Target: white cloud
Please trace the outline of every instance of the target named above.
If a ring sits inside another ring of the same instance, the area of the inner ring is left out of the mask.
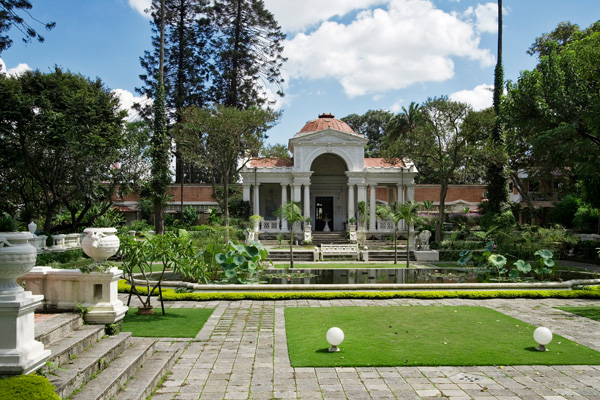
[[[152,0],[128,0],[129,5],[144,17],[149,19],[151,17],[149,13],[145,13],[145,10],[150,9],[152,4]]]
[[[467,103],[471,105],[475,111],[484,109],[493,106],[493,91],[494,85],[483,84],[477,86],[472,90],[464,90],[453,93],[449,95],[450,100],[457,101]]]
[[[138,119],[138,115],[137,111],[133,109],[133,105],[136,103],[144,105],[152,104],[153,100],[148,98],[145,96],[135,96],[130,92],[126,90],[122,89],[115,89],[111,91],[119,98],[120,102],[119,110],[126,110],[128,113],[127,121],[133,121]]]
[[[297,32],[313,26],[334,17],[341,17],[356,9],[363,9],[386,3],[389,0],[329,0],[325,3],[321,0],[265,0],[265,8],[273,13],[277,22],[280,24],[284,32]]]
[[[285,56],[289,59],[287,68],[292,78],[324,79],[331,78],[338,80],[349,97],[401,89],[420,82],[442,81],[452,78],[454,74],[453,57],[464,57],[478,62],[483,66],[493,65],[494,59],[489,50],[479,48],[480,38],[472,21],[465,21],[455,14],[450,14],[436,8],[431,0],[390,0],[386,9],[364,10],[358,13],[355,20],[347,24],[328,21],[322,23],[315,31],[308,34],[300,33],[285,43]]]
[[[22,75],[24,72],[32,70],[31,69],[27,64],[23,63],[18,64],[15,68],[7,69],[6,65],[2,59],[0,59],[0,73],[8,75],[12,77],[16,77]]]
[[[466,17],[475,16],[475,23],[476,29],[480,32],[493,33],[497,32],[498,25],[498,21],[497,17],[498,13],[498,7],[497,3],[488,3],[484,4],[478,4],[475,8],[469,7],[465,12]],[[504,9],[502,13],[505,13]]]

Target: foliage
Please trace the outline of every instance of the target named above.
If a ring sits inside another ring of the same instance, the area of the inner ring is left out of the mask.
[[[394,264],[397,264],[397,248],[398,224],[400,220],[404,220],[407,224],[408,230],[406,250],[407,254],[406,263],[406,268],[410,268],[410,239],[412,226],[422,220],[420,218],[417,212],[419,205],[413,201],[400,203],[395,202],[389,205],[383,206],[381,205],[377,206],[377,214],[383,219],[391,219],[394,223]]]
[[[54,266],[60,264],[66,264],[76,262],[83,260],[92,260],[88,258],[84,258],[84,252],[80,249],[74,249],[61,252],[53,252],[41,253],[37,255],[36,260],[36,266]]]
[[[43,217],[45,223],[39,228],[47,232],[76,231],[98,216],[89,212],[93,205],[101,201],[110,201],[117,188],[127,190],[139,174],[129,167],[138,156],[131,152],[131,142],[140,138],[129,137],[123,126],[124,111],[119,111],[119,99],[98,80],[92,80],[56,67],[51,73],[45,74],[38,71],[29,71],[17,77],[0,75],[0,137],[3,147],[0,157],[0,207],[10,212],[18,209],[29,218]],[[56,226],[52,220],[64,211],[69,215]],[[100,213],[105,212],[109,207],[100,209]]]
[[[516,224],[516,220],[511,210],[506,210],[499,214],[489,212],[483,215],[480,220],[480,226],[482,230],[487,231],[498,229],[499,230],[508,230],[514,228]]]
[[[595,260],[598,256],[598,242],[593,240],[582,240],[575,243],[574,248],[575,255],[584,259],[589,260]]]
[[[191,206],[188,206],[183,209],[182,218],[182,222],[187,226],[192,225],[196,223],[200,217],[201,214],[199,210],[195,207]]]
[[[239,172],[246,164],[237,162],[251,155],[257,155],[265,138],[265,132],[278,119],[278,114],[271,111],[254,108],[245,110],[217,105],[215,107],[204,109],[193,107],[187,108],[183,113],[183,121],[175,134],[184,158],[209,169],[212,173],[213,192],[216,196],[223,214],[225,226],[229,226],[229,187]],[[223,196],[218,196],[216,189],[218,183],[223,183]],[[219,176],[222,181],[218,182],[215,177]]]
[[[262,270],[262,263],[266,261],[268,256],[268,250],[257,242],[251,242],[249,246],[241,244],[237,245],[230,241],[227,253],[222,253],[216,254],[215,258],[225,272],[225,276],[228,281],[232,283],[245,283],[254,276],[256,272]]]
[[[559,201],[554,203],[550,216],[550,222],[559,224],[567,228],[573,228],[573,220],[575,215],[578,210],[579,206],[579,200],[575,196],[571,195],[567,195]]]
[[[276,143],[278,144],[266,144],[260,151],[259,156],[266,158],[273,158],[287,161],[291,161],[292,158],[290,154],[286,145]]]
[[[573,220],[573,227],[576,231],[588,233],[598,233],[599,217],[599,210],[591,207],[585,206],[581,206],[574,215]]]
[[[213,52],[210,59],[215,61],[211,68],[211,96],[213,101],[229,107],[244,109],[264,105],[267,101],[265,93],[267,85],[271,85],[278,96],[283,96],[283,79],[281,69],[285,59],[282,55],[285,36],[282,32],[273,15],[265,8],[263,1],[237,0],[216,0],[210,12],[211,21],[216,30],[212,38]]]
[[[3,212],[1,217],[0,218],[0,232],[13,232],[18,231],[22,224],[21,224],[14,218],[9,214],[5,212]]]
[[[45,38],[38,33],[23,16],[19,15],[18,12],[21,11],[29,17],[33,22],[38,23],[43,26],[46,30],[51,31],[57,23],[53,22],[43,23],[33,17],[29,11],[33,8],[30,0],[3,0],[0,4],[0,34],[9,31],[13,26],[23,35],[22,39],[24,43],[29,43],[34,39],[41,43],[45,42]],[[8,35],[0,35],[0,54],[5,50],[11,47],[13,42]]]
[[[596,22],[582,32],[579,26],[568,21],[564,22],[560,22],[554,30],[549,33],[545,33],[535,39],[535,41],[527,51],[527,54],[532,55],[537,55],[538,57],[547,56],[553,51],[559,52],[571,43],[591,35],[595,32],[600,31],[600,23]]]
[[[386,146],[385,139],[388,134],[388,127],[394,116],[391,112],[382,109],[380,110],[368,110],[364,115],[351,114],[340,119],[347,123],[357,134],[362,135],[369,140],[365,147],[365,157],[380,157],[381,148]]]
[[[110,207],[105,213],[95,218],[92,224],[93,227],[119,227],[125,224],[125,218],[123,214],[115,207]]]
[[[458,298],[473,299],[492,299],[496,298],[509,299],[524,298],[539,299],[550,298],[573,299],[600,299],[600,286],[595,286],[569,290],[473,290],[465,291],[459,290],[437,291],[388,291],[366,292],[355,291],[349,292],[279,292],[275,293],[261,292],[239,292],[233,293],[221,292],[199,293],[177,293],[171,289],[162,289],[162,295],[165,300],[172,301],[194,301],[227,300],[235,301],[244,300],[283,300],[306,299],[324,300],[339,299],[382,299],[405,298],[430,299]],[[130,287],[123,279],[117,286],[120,293],[129,293]],[[140,288],[141,293],[145,293],[145,288]]]
[[[60,397],[54,392],[54,388],[47,378],[37,375],[19,375],[21,376],[5,377],[0,380],[0,398],[4,399],[19,400],[60,400]]]
[[[394,142],[390,146],[384,155],[389,161],[394,161],[399,158],[408,158],[414,161],[419,170],[428,170],[441,186],[439,202],[439,212],[435,232],[435,240],[440,242],[442,225],[444,221],[445,211],[445,200],[449,183],[455,178],[467,159],[475,159],[476,153],[482,149],[474,145],[483,133],[473,129],[463,129],[465,120],[471,111],[471,107],[467,104],[449,100],[447,96],[436,98],[429,98],[418,110],[416,117],[416,125],[409,134],[402,135]]]
[[[294,236],[294,227],[297,222],[305,220],[302,214],[301,206],[299,202],[290,202],[285,203],[279,208],[274,212],[274,216],[287,220],[290,227],[290,240],[289,244],[290,248],[290,268],[294,268],[293,246]]]

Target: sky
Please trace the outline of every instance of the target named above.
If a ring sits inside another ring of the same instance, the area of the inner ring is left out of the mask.
[[[497,49],[497,3],[467,0],[264,0],[266,8],[272,12],[286,35],[284,55],[288,59],[282,72],[286,80],[284,91],[286,96],[275,103],[275,108],[282,112],[280,123],[268,132],[270,144],[287,143],[305,124],[322,113],[332,113],[338,118],[380,109],[398,113],[412,102],[422,103],[431,97],[446,95],[455,100],[469,102],[476,110],[491,106],[493,78]],[[143,11],[149,7],[151,0],[32,0],[31,15],[43,22],[56,21],[56,28],[46,33],[41,25],[32,24],[46,39],[44,43],[22,43],[19,31],[9,31],[14,45],[0,54],[0,70],[12,74],[31,69],[49,72],[55,65],[91,78],[100,78],[109,89],[117,92],[125,109],[140,99],[134,89],[142,85],[139,75],[143,73],[139,60],[145,50],[150,50],[151,34],[150,17]],[[503,62],[506,80],[517,80],[520,71],[535,68],[536,58],[525,54],[535,38],[554,29],[560,21],[569,21],[585,28],[600,18],[600,0],[503,0]]]

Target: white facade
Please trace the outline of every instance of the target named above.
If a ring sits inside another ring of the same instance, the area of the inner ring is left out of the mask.
[[[362,135],[354,133],[348,125],[328,114],[322,114],[318,120],[311,121],[289,141],[289,149],[293,155],[293,163],[274,159],[252,159],[241,172],[243,188],[243,199],[252,202],[253,213],[263,217],[261,230],[267,232],[290,232],[286,221],[278,221],[273,212],[287,201],[301,202],[304,217],[311,217],[312,231],[344,231],[350,218],[360,219],[357,210],[357,203],[364,201],[366,205],[365,229],[371,233],[392,230],[388,221],[377,221],[375,207],[377,202],[414,200],[414,181],[417,171],[413,163],[408,162],[391,165],[378,158],[364,159],[364,148],[368,140]],[[379,200],[375,189],[379,189]],[[385,192],[386,196],[382,198],[381,192]]]

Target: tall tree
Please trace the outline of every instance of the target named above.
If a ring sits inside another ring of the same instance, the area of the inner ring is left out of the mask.
[[[391,143],[410,134],[417,125],[420,104],[413,102],[411,102],[407,110],[403,105],[402,111],[391,120],[387,128],[388,134],[387,141]]]
[[[43,229],[49,232],[72,231],[93,221],[98,215],[91,215],[92,207],[100,201],[109,201],[100,214],[109,207],[114,191],[118,187],[125,188],[133,176],[140,176],[134,164],[127,165],[128,160],[137,158],[136,154],[128,154],[132,147],[123,127],[124,111],[119,111],[119,101],[98,79],[93,81],[81,76],[56,68],[52,73],[44,74],[38,71],[29,71],[18,77],[0,76],[0,140],[2,147],[0,154],[0,203],[24,210],[29,215],[41,215],[45,220]],[[70,217],[57,225],[54,218],[65,210]]]
[[[229,107],[248,108],[257,105],[264,105],[267,101],[267,87],[273,84],[278,95],[283,96],[282,88],[283,80],[280,70],[285,59],[282,55],[285,36],[271,13],[265,8],[262,0],[215,0],[212,12],[212,17],[217,30],[213,40],[215,50],[212,83],[212,96],[214,101]]]
[[[380,150],[386,145],[383,141],[387,133],[387,128],[390,121],[394,117],[391,112],[384,110],[370,110],[362,115],[352,114],[340,119],[347,123],[356,133],[364,135],[369,141],[365,147],[365,156],[370,157],[380,157]]]
[[[164,0],[161,0],[161,31],[159,68],[158,72],[156,94],[154,101],[154,131],[151,144],[152,173],[150,182],[155,219],[155,227],[156,233],[160,235],[164,234],[164,212],[167,188],[171,180],[169,167],[170,151],[170,140],[167,134],[164,83],[163,79],[164,47],[164,19],[165,11]]]
[[[495,69],[495,73],[493,99],[493,106],[496,117],[494,128],[490,137],[491,147],[493,157],[488,158],[487,183],[487,187],[488,211],[496,214],[500,213],[508,208],[508,189],[506,172],[507,156],[505,145],[505,140],[501,118],[501,98],[504,87],[504,78],[502,60],[502,0],[498,0],[498,30],[497,63]]]
[[[252,156],[257,156],[263,144],[265,137],[265,131],[276,122],[278,115],[272,111],[256,108],[245,110],[217,105],[215,107],[204,109],[197,107],[191,107],[184,110],[183,115],[183,120],[175,135],[178,142],[186,158],[211,171],[213,188],[223,214],[225,226],[229,226],[229,186],[233,183],[239,172]],[[217,183],[223,185],[222,198],[216,188]]]
[[[22,39],[25,43],[29,43],[34,39],[41,43],[45,42],[45,38],[38,33],[32,25],[23,16],[18,14],[22,11],[31,19],[32,23],[36,23],[42,26],[49,31],[55,27],[55,22],[43,23],[32,16],[29,12],[32,8],[31,2],[27,0],[0,0],[0,33],[6,32],[13,28],[17,29],[22,35]],[[0,35],[0,54],[5,50],[11,47],[13,42],[8,35]]]
[[[446,96],[431,98],[421,106],[418,116],[418,122],[410,135],[406,136],[404,140],[396,140],[385,153],[385,158],[393,162],[400,158],[408,158],[412,160],[420,160],[420,164],[427,167],[440,185],[439,212],[435,235],[436,242],[441,240],[441,229],[445,213],[445,200],[449,183],[456,177],[467,158],[473,158],[477,147],[471,146],[477,139],[472,136],[472,130],[463,130],[463,122],[472,109],[467,104],[449,100]]]
[[[300,202],[285,202],[281,207],[276,210],[274,214],[279,218],[287,220],[290,225],[290,268],[294,268],[293,246],[294,236],[294,227],[296,224],[296,222],[304,221],[305,218],[303,217]]]
[[[569,44],[600,31],[600,21],[595,22],[589,27],[582,31],[579,26],[568,21],[564,22],[560,22],[554,30],[549,33],[545,33],[535,39],[535,41],[527,51],[527,54],[534,56],[535,54],[539,58],[547,56],[553,51],[558,53]]]

